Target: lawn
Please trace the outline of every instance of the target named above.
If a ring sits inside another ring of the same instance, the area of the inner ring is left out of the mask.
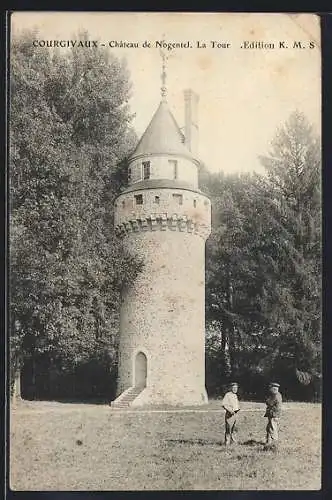
[[[12,490],[239,490],[305,490],[320,489],[321,461],[321,406],[317,404],[285,403],[280,426],[280,444],[278,450],[264,450],[265,425],[264,406],[257,403],[243,403],[239,419],[238,444],[226,449],[222,444],[224,430],[223,413],[220,409],[220,402],[214,401],[199,411],[148,411],[140,410],[128,412],[112,410],[107,405],[72,404],[37,402],[20,402],[11,409],[10,472]]]

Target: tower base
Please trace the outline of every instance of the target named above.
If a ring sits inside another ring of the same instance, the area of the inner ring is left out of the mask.
[[[147,387],[138,395],[132,403],[132,406],[157,405],[186,406],[200,406],[208,403],[208,398],[207,393],[205,388],[200,392],[183,390],[182,394],[175,394],[171,392],[167,393],[155,390],[153,388]]]
[[[182,394],[175,394],[172,392],[165,393],[164,391],[156,390],[150,387],[140,388],[131,387],[127,389],[122,393],[111,403],[111,407],[114,408],[123,409],[131,407],[154,406],[162,406],[166,405],[173,406],[200,406],[208,403],[208,397],[205,387],[202,392],[192,391],[185,391],[184,389]]]

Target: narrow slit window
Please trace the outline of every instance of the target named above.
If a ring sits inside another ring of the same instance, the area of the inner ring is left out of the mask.
[[[135,201],[136,205],[143,205],[143,195],[141,194],[137,195],[135,195]]]
[[[195,198],[193,201],[193,205],[196,209],[197,203],[196,199]]]
[[[181,194],[173,194],[173,198],[175,202],[176,200],[180,206],[181,205],[183,204],[183,195]]]
[[[125,208],[125,202],[123,199],[122,203],[122,207]]]
[[[130,183],[132,179],[132,170],[129,166],[128,171],[128,182]]]
[[[146,162],[142,162],[143,170],[143,179],[145,180],[150,179],[150,161],[144,161]]]
[[[173,177],[174,179],[178,179],[178,161],[176,160],[168,160],[170,166],[171,166],[173,173]]]
[[[156,204],[159,204],[160,202],[160,197],[159,196],[155,196],[155,200],[154,200]]]

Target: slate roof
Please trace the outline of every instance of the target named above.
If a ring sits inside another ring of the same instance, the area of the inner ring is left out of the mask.
[[[175,119],[170,110],[166,101],[161,101],[159,106],[151,120],[147,128],[141,138],[136,148],[130,157],[130,160],[142,155],[153,154],[172,154],[184,156],[194,159],[191,153],[185,145],[184,142],[184,136],[177,124]]]

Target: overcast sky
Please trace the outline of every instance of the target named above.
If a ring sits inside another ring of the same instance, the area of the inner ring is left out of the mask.
[[[181,48],[168,51],[167,80],[169,105],[181,128],[184,124],[183,90],[190,87],[199,94],[199,155],[211,171],[234,172],[260,170],[258,155],[268,153],[269,144],[277,129],[295,109],[303,111],[319,132],[321,99],[320,38],[319,19],[313,15],[265,14],[220,14],[142,13],[16,12],[12,18],[12,30],[38,27],[40,40],[71,40],[80,29],[87,29],[92,40],[99,40],[107,45],[109,41],[122,41],[142,43],[146,40],[151,42],[151,48],[127,49],[113,48],[114,54],[127,59],[133,85],[131,107],[136,116],[133,123],[139,136],[143,133],[160,101],[161,71],[161,57],[154,41],[164,39],[171,42],[191,42],[193,49]],[[289,45],[289,49],[241,49],[243,41],[274,42],[277,48],[279,41],[285,41]],[[310,41],[315,42],[316,48],[292,48],[293,41],[301,41],[307,46]],[[227,49],[211,48],[211,41],[228,42],[231,46]],[[207,48],[196,48],[196,41],[206,42]]]

